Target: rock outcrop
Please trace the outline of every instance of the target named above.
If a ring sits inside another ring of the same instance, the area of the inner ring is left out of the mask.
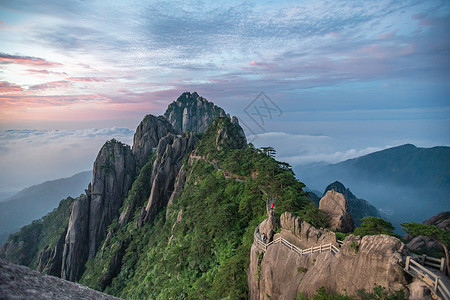
[[[54,276],[61,277],[62,257],[64,249],[65,242],[65,238],[67,233],[67,227],[63,234],[59,238],[57,242],[55,247],[51,247],[50,245],[46,246],[43,251],[39,255],[39,262],[37,267],[37,271],[46,274]]]
[[[348,207],[347,202],[343,194],[337,192],[333,190],[329,190],[322,198],[319,203],[319,208],[326,213],[329,217],[329,222],[328,227],[334,230],[345,233],[354,231],[354,223],[352,217],[348,211]]]
[[[356,228],[362,224],[361,219],[365,217],[370,216],[382,218],[377,208],[372,205],[366,200],[357,198],[352,192],[341,183],[338,181],[336,181],[328,185],[323,194],[324,197],[328,191],[333,190],[337,192],[342,194],[345,198],[348,206],[348,210],[354,221]]]
[[[84,265],[88,257],[89,241],[89,236],[88,232],[89,226],[89,195],[83,195],[77,198],[73,204],[68,227],[67,233],[65,237],[65,243],[62,258],[61,278],[71,281],[75,281],[79,279],[84,269]]]
[[[118,217],[119,210],[135,178],[135,169],[136,167],[134,157],[129,146],[113,140],[106,143],[100,151],[94,164],[92,188],[90,190],[89,229],[89,258],[93,258],[100,244],[106,236],[107,229],[111,222]]]
[[[323,286],[329,291],[336,293],[346,293],[351,296],[357,296],[357,289],[364,289],[370,293],[376,285],[381,285],[390,292],[409,289],[408,275],[403,270],[403,261],[407,253],[404,244],[397,238],[385,235],[358,237],[352,235],[346,238],[338,253],[334,254],[328,251],[314,253],[301,256],[283,244],[279,243],[270,245],[265,252],[254,242],[251,249],[249,270],[248,275],[249,298],[254,300],[261,299],[295,299],[299,293],[307,297],[314,295],[319,288]],[[332,243],[336,245],[334,233],[326,230],[319,230],[289,213],[285,213],[280,217],[281,232],[273,237],[275,239],[280,236],[297,246],[303,249],[322,244]]]
[[[223,109],[215,105],[199,95],[195,92],[193,93],[185,92],[175,101],[170,104],[163,116],[172,124],[174,129],[178,132],[184,132],[191,131],[200,133],[204,132],[210,123],[217,117],[226,117],[227,115]]]
[[[441,253],[444,251],[440,243],[426,236],[421,235],[414,237],[406,234],[405,238],[408,242],[406,246],[411,250],[425,253],[425,254],[433,256],[437,253]],[[422,224],[433,225],[445,230],[450,231],[450,212],[446,211],[441,213],[426,220]]]
[[[105,239],[108,226],[118,217],[120,208],[134,180],[136,167],[134,157],[129,146],[123,144],[115,140],[111,140],[104,145],[100,151],[94,164],[93,176],[93,180],[86,193],[77,199],[73,205],[66,236],[62,260],[61,278],[72,281],[76,281],[80,278],[84,269],[84,265],[88,258],[94,257],[101,242]]]
[[[26,267],[13,264],[0,259],[0,298],[3,299],[106,299],[120,299],[94,290],[84,286],[61,279],[53,276],[43,275]]]
[[[165,118],[161,116],[157,117],[149,114],[143,119],[137,128],[134,137],[133,146],[132,151],[135,156],[137,165],[140,167],[144,165],[148,159],[152,152],[158,145],[161,138],[165,136],[169,133],[174,133],[174,130],[172,126]]]
[[[193,133],[190,133],[178,138],[174,135],[170,135],[161,139],[156,151],[157,155],[157,158],[154,163],[151,179],[151,185],[152,187],[147,206],[142,209],[138,224],[140,226],[146,222],[151,222],[159,210],[168,204],[171,195],[175,189],[175,180],[180,171],[184,158],[192,151],[199,140]]]

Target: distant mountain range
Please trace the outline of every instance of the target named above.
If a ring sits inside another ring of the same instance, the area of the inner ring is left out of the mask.
[[[295,172],[301,181],[305,183],[310,189],[323,190],[330,182],[339,181],[351,188],[354,193],[367,200],[382,211],[383,215],[393,223],[397,230],[400,228],[399,224],[404,221],[412,221],[421,222],[430,216],[450,209],[450,147],[441,146],[430,148],[419,148],[410,144],[406,144],[334,164],[316,164],[296,167]]]
[[[0,245],[5,242],[10,234],[16,231],[21,227],[29,223],[34,220],[39,219],[44,216],[58,206],[59,202],[69,196],[76,197],[84,192],[92,178],[92,171],[86,171],[72,176],[72,177],[49,181],[36,185],[32,186],[21,191],[0,203]]]

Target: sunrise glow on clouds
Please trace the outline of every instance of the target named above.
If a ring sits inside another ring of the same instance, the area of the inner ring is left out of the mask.
[[[317,160],[329,157],[329,161],[346,158],[371,149],[379,149],[405,142],[426,146],[450,145],[450,3],[446,1],[229,1],[225,3],[208,1],[36,1],[17,0],[0,2],[0,130],[17,129],[86,129],[118,126],[134,129],[145,114],[159,114],[184,91],[195,91],[237,116],[248,125],[247,134],[258,136],[254,144],[270,142],[266,132],[278,132],[280,149],[293,142],[295,151],[281,151],[282,156],[292,163],[317,154],[317,148],[304,146],[305,142],[296,136],[329,136],[328,140],[321,142]],[[262,90],[283,109],[283,117],[274,121],[263,131],[250,125],[243,110]],[[303,158],[296,154],[305,151]]]

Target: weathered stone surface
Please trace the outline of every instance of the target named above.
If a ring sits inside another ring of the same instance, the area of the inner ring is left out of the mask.
[[[137,164],[140,167],[144,165],[148,159],[152,152],[152,149],[157,147],[160,139],[168,134],[175,132],[172,126],[163,116],[156,117],[149,114],[143,119],[137,128],[134,137],[133,146],[132,151],[135,156]]]
[[[94,163],[93,177],[93,181],[86,192],[86,196],[83,195],[74,202],[69,222],[68,231],[66,237],[62,261],[61,278],[76,282],[81,276],[87,259],[95,256],[99,246],[106,236],[108,226],[118,217],[120,208],[131,186],[135,176],[136,166],[134,157],[129,146],[123,144],[115,140],[111,140],[104,145],[100,151]]]
[[[175,188],[174,186],[176,177],[180,171],[184,158],[192,151],[199,140],[193,133],[191,133],[178,138],[173,137],[162,138],[157,149],[158,156],[154,163],[151,182],[152,186],[151,193],[146,207],[141,211],[141,215],[137,224],[140,226],[145,222],[151,222],[159,210],[168,204],[171,195]]]
[[[100,244],[106,236],[107,230],[112,221],[118,217],[119,210],[135,178],[135,160],[130,148],[126,145],[114,140],[106,143],[100,151],[94,164],[93,177],[89,215],[89,252],[88,257],[93,259]]]
[[[415,251],[423,251],[430,255],[437,252],[443,252],[442,245],[438,242],[426,236],[421,235],[414,237],[409,235],[405,235],[405,239],[409,242],[406,245],[410,250]],[[450,229],[450,212],[446,211],[448,212],[443,212],[431,218],[424,221],[423,223],[429,225],[434,225],[442,229],[449,231]]]
[[[280,220],[281,225],[282,229],[281,233],[282,237],[304,249],[320,245],[332,243],[332,244],[337,245],[336,241],[336,237],[335,233],[328,230],[317,229],[313,226],[307,222],[303,221],[298,217],[293,216],[290,212],[286,212],[281,215]],[[289,232],[295,236],[295,239],[291,241]]]
[[[372,206],[367,200],[357,198],[352,192],[341,183],[338,181],[336,181],[328,185],[323,194],[324,197],[329,190],[333,190],[337,192],[342,194],[345,198],[348,206],[348,211],[352,217],[354,221],[356,227],[361,226],[361,219],[368,216],[372,216],[376,217],[381,218],[381,216],[376,207]]]
[[[327,213],[330,218],[329,225],[331,229],[346,233],[354,231],[354,223],[352,218],[348,210],[348,205],[344,195],[333,190],[329,190],[322,198],[319,203],[319,209],[320,209]]]
[[[77,198],[73,204],[68,227],[67,233],[65,237],[65,243],[62,257],[61,278],[71,281],[75,281],[78,280],[84,270],[84,265],[88,256],[89,234],[88,236],[89,222],[89,196],[83,195]]]
[[[195,92],[193,93],[185,92],[175,101],[170,104],[163,116],[172,124],[174,129],[179,132],[183,132],[192,131],[200,133],[205,131],[209,124],[217,117],[226,117],[227,115],[223,109],[215,105],[199,95]]]
[[[67,232],[67,227],[64,232],[60,237],[57,242],[56,246],[52,248],[53,247],[47,246],[39,255],[39,262],[37,267],[37,271],[46,274],[54,276],[61,277],[62,257],[64,249],[65,243],[65,239]]]
[[[269,246],[261,261],[261,251],[254,241],[251,250],[248,277],[249,295],[250,299],[286,299],[294,299],[299,292],[308,297],[314,295],[319,288],[323,286],[328,290],[335,293],[346,293],[353,296],[357,295],[357,290],[363,288],[370,292],[377,285],[385,286],[391,292],[401,289],[405,290],[409,288],[408,278],[403,269],[403,261],[407,253],[404,244],[397,238],[385,235],[369,236],[362,238],[350,235],[345,240],[339,252],[335,255],[328,251],[300,256],[281,243]],[[274,239],[280,236],[303,249],[332,242],[335,233],[317,229],[288,213],[281,215],[280,221],[282,228],[281,233],[275,235]]]
[[[166,214],[166,218],[167,218],[170,212],[170,207],[173,202],[177,197],[179,193],[182,189],[186,181],[186,173],[184,170],[184,166],[182,166],[177,176],[174,186],[174,190],[169,199],[167,206]]]
[[[118,298],[93,290],[84,286],[61,279],[53,276],[43,275],[26,267],[13,264],[0,259],[0,298],[3,299],[118,299]]]
[[[345,290],[349,295],[356,295],[358,289],[364,289],[367,291],[372,291],[375,285],[380,285],[386,287],[389,293],[400,289],[406,289],[408,282],[406,273],[403,270],[402,262],[406,254],[404,244],[398,239],[394,237],[385,235],[377,235],[375,236],[364,236],[358,244],[359,238],[352,237],[345,240],[340,252],[335,255],[329,254],[320,259],[318,258],[312,267],[308,269],[302,282],[299,287],[299,291],[304,295],[309,297],[315,294],[316,290],[322,286],[331,291],[342,294]]]

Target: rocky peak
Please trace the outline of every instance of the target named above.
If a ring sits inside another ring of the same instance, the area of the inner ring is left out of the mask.
[[[172,193],[182,188],[176,186],[176,179],[180,172],[184,158],[191,152],[199,141],[199,140],[195,134],[192,132],[181,137],[177,137],[173,135],[169,135],[161,139],[156,150],[157,157],[154,163],[151,179],[151,185],[152,187],[147,206],[142,209],[138,224],[140,226],[146,222],[151,222],[154,218],[158,211],[168,204]]]
[[[114,139],[106,142],[100,151],[94,163],[92,184],[90,184],[86,194],[76,199],[73,205],[66,236],[62,260],[62,267],[61,274],[62,278],[72,281],[78,280],[84,270],[84,265],[87,259],[94,257],[99,246],[106,236],[107,230],[112,221],[118,217],[120,208],[132,184],[135,177],[136,165],[134,157],[129,146]]]
[[[156,117],[149,114],[143,119],[137,128],[134,136],[133,147],[133,154],[135,155],[136,161],[139,167],[143,166],[148,159],[152,152],[152,149],[157,147],[160,139],[168,134],[175,132],[172,126],[163,116]]]
[[[319,208],[328,214],[329,218],[329,227],[334,230],[342,232],[352,232],[354,229],[354,223],[352,218],[348,210],[348,205],[344,195],[340,193],[333,190],[329,190],[322,198],[319,203]]]
[[[237,121],[237,117],[233,123],[229,118],[218,118],[213,121],[204,134],[202,138],[202,146],[200,147],[200,151],[208,151],[213,149],[204,149],[207,148],[214,147],[215,150],[232,149],[242,149],[246,147],[247,143],[244,131]]]
[[[368,216],[372,216],[382,218],[376,207],[372,206],[367,200],[357,198],[350,190],[350,189],[345,187],[340,181],[336,181],[328,185],[323,194],[324,197],[328,191],[332,190],[343,195],[346,201],[348,206],[348,210],[353,219],[356,227],[361,225],[361,219]]]
[[[175,131],[180,132],[194,131],[200,133],[204,132],[210,123],[217,117],[226,117],[227,115],[223,109],[215,105],[199,95],[195,92],[191,94],[190,92],[184,92],[178,99],[170,104],[163,116],[172,124]]]

